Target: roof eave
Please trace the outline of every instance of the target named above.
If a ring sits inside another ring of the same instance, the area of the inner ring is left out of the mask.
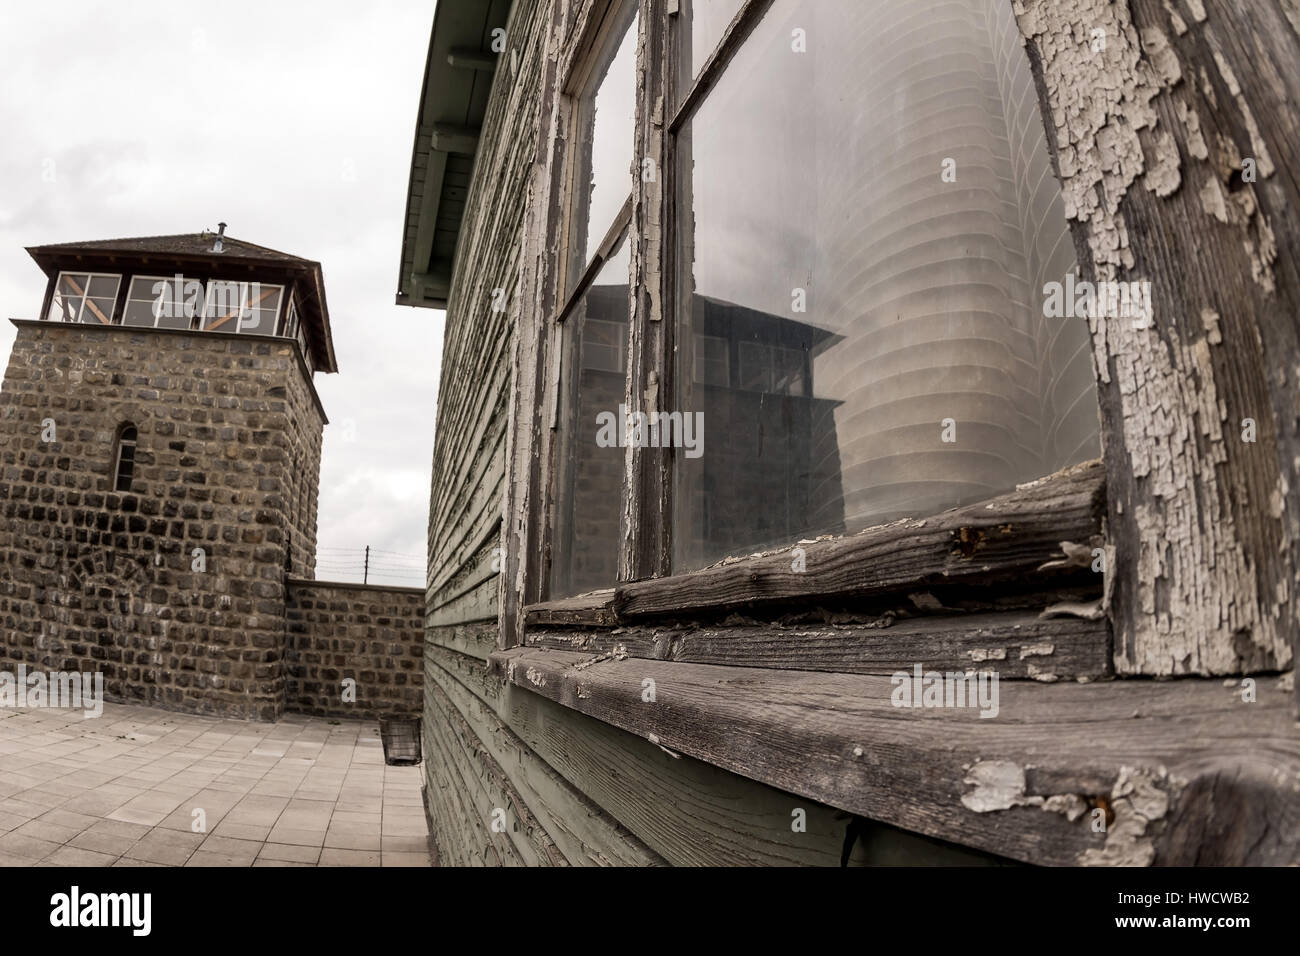
[[[436,8],[425,67],[416,122],[406,203],[396,304],[416,307],[446,309],[456,253],[446,254],[446,234],[453,231],[458,248],[462,217],[443,204],[448,158],[453,155],[474,157],[498,58],[491,48],[493,27],[506,27],[513,0],[440,0]],[[421,158],[425,158],[423,183],[416,183]],[[439,232],[444,236],[442,252],[434,247]]]

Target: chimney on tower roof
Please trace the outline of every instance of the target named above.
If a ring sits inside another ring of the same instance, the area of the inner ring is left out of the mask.
[[[219,222],[219,228],[215,243],[211,251],[214,253],[223,253],[223,243],[224,233],[228,223],[223,222]]]

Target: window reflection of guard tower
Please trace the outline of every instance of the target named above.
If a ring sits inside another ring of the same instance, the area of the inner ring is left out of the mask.
[[[691,539],[677,543],[696,561],[743,540],[749,549],[788,543],[813,527],[826,534],[843,532],[840,464],[833,412],[840,402],[815,396],[813,377],[814,358],[837,341],[839,336],[799,321],[699,295],[693,301],[693,391],[700,409],[706,409],[703,456],[693,460],[678,455],[688,477]]]

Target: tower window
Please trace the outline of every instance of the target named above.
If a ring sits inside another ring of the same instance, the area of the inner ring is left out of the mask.
[[[59,276],[54,289],[47,318],[51,321],[82,322],[107,325],[111,324],[120,276],[111,274],[77,273],[62,272]]]
[[[275,331],[283,289],[281,285],[263,284],[259,282],[209,281],[202,328],[206,331],[245,332],[270,335]]]
[[[114,490],[120,492],[129,492],[131,488],[137,442],[137,428],[127,421],[119,427],[114,458]]]
[[[172,277],[138,275],[131,277],[121,323],[128,326],[151,328],[189,329],[203,308],[205,290],[202,281],[177,275]]]

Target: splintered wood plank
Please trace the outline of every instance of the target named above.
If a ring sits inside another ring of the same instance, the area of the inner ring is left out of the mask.
[[[685,664],[521,647],[491,655],[496,671],[511,684],[644,738],[651,743],[865,817],[1038,864],[1146,864],[1195,855],[1187,843],[1211,842],[1221,863],[1300,863],[1300,738],[1290,717],[1289,686],[1280,678],[1258,678],[1254,703],[1243,703],[1242,688],[1216,680],[1077,683],[1000,682],[995,717],[984,718],[980,707],[900,707],[890,700],[896,685],[886,677]],[[1110,818],[1104,833],[1093,830],[1094,810]],[[1211,792],[1215,799],[1192,802],[1192,796]],[[1249,802],[1253,814],[1235,812]]]
[[[462,763],[462,780],[468,784],[468,790],[464,795],[471,810],[488,823],[489,831],[501,833],[511,844],[524,865],[567,865],[567,860],[493,757],[459,714],[452,711],[438,710],[428,725],[428,733],[445,754]]]
[[[426,628],[445,627],[489,620],[496,617],[499,600],[499,576],[495,575],[468,589],[435,608],[431,608],[426,612],[425,623]]]
[[[522,811],[535,816],[571,865],[662,865],[664,861],[564,779],[517,736],[488,705],[463,686],[450,673],[432,664],[434,670],[426,687],[426,711],[432,720],[443,720],[457,729],[467,747],[482,748],[501,770]]]
[[[428,628],[425,632],[425,642],[485,660],[497,645],[498,626],[495,621],[472,624]]]
[[[497,831],[492,827],[494,807],[483,783],[465,757],[445,736],[446,728],[434,719],[425,726],[424,743],[430,747],[429,759],[437,760],[449,778],[451,794],[449,802],[453,824],[464,828],[465,836],[472,840],[476,837],[482,846],[482,858],[491,865],[519,866],[538,865],[538,858],[525,841],[519,841],[507,831]]]
[[[823,804],[764,785],[678,753],[671,753],[644,739],[503,682],[476,659],[435,647],[427,649],[428,672],[463,714],[474,713],[474,698],[493,712],[532,752],[567,782],[672,865],[746,866],[759,865],[838,866],[850,818]],[[806,830],[798,833],[792,827],[793,811],[804,810]],[[865,861],[860,847],[853,852],[852,863]],[[576,817],[565,818],[576,827]]]
[[[803,556],[794,555],[792,549],[743,558],[701,570],[622,585],[615,590],[614,610],[620,619],[815,597],[868,595],[903,588],[919,588],[933,582],[1005,582],[1036,573],[1041,565],[1062,557],[1061,542],[1087,542],[1100,533],[1104,498],[1104,470],[1099,459],[1071,467],[1000,497],[924,519],[898,521],[848,536],[799,544]]]
[[[617,623],[617,618],[612,609],[614,589],[609,588],[566,599],[538,603],[528,606],[525,611],[525,626],[611,626]]]
[[[430,831],[438,850],[441,866],[486,866],[481,849],[476,843],[475,832],[480,823],[476,818],[464,816],[459,803],[452,770],[431,742],[423,757],[423,764],[425,768],[425,806],[430,818]],[[423,719],[422,738],[428,740],[431,733],[428,727],[430,716],[427,712]]]
[[[928,669],[995,668],[1001,678],[1064,679],[1100,679],[1111,675],[1109,629],[1105,619],[1043,618],[1032,611],[981,615],[931,617],[866,624],[690,626],[628,626],[615,629],[529,629],[526,639],[527,646],[691,663],[847,673],[888,674],[920,664]]]

